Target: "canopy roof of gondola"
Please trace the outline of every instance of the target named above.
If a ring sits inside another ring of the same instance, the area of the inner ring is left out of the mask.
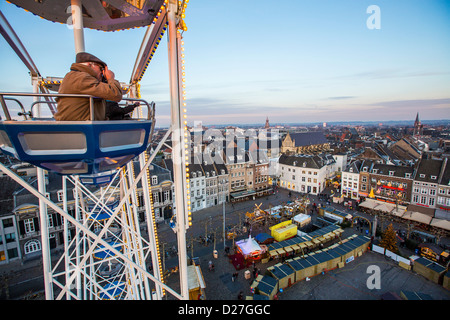
[[[84,27],[98,30],[109,31],[114,31],[138,27],[148,26],[154,22],[165,2],[165,0],[91,0],[89,1],[81,1]],[[50,21],[70,24],[72,17],[71,8],[72,0],[37,0],[33,1],[25,0],[9,0],[8,2],[12,3],[32,13]]]

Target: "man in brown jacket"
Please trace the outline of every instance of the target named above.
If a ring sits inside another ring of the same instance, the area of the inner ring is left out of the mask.
[[[76,62],[71,65],[70,72],[66,74],[59,88],[59,93],[64,94],[85,94],[94,96],[94,120],[106,120],[105,111],[105,100],[110,100],[118,102],[122,99],[122,89],[113,72],[109,70],[105,62],[90,54],[85,52],[79,52],[76,57]],[[54,118],[59,121],[86,121],[91,120],[89,98],[65,97],[58,97],[56,100],[58,104],[57,111],[54,115]]]

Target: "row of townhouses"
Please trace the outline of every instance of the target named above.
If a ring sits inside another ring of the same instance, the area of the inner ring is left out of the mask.
[[[349,199],[359,201],[368,197],[383,201],[405,205],[414,205],[420,207],[422,211],[439,218],[450,219],[450,163],[448,163],[448,158],[438,159],[421,158],[415,166],[401,166],[384,164],[371,160],[358,159],[350,162],[345,168],[342,173],[341,187],[343,196]]]

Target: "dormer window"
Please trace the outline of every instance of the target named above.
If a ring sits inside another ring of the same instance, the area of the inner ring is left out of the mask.
[[[432,181],[433,180],[436,180],[437,178],[437,176],[431,176]]]
[[[353,173],[353,168],[349,168],[349,172]]]
[[[394,171],[389,171],[389,176],[394,176]]]
[[[419,174],[420,178],[425,178],[425,174],[420,174],[420,176]]]
[[[411,174],[409,173],[405,173],[405,178],[410,178],[411,176]]]
[[[373,169],[373,173],[375,173],[375,175],[378,171],[378,169]]]
[[[362,169],[363,172],[367,172],[368,168],[367,167],[363,167],[363,171]]]

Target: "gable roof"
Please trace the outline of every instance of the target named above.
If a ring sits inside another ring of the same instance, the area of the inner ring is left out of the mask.
[[[291,133],[289,134],[291,138],[294,142],[296,147],[299,147],[313,145],[325,144],[329,142],[328,141],[322,131],[311,131],[313,132],[309,132]]]

